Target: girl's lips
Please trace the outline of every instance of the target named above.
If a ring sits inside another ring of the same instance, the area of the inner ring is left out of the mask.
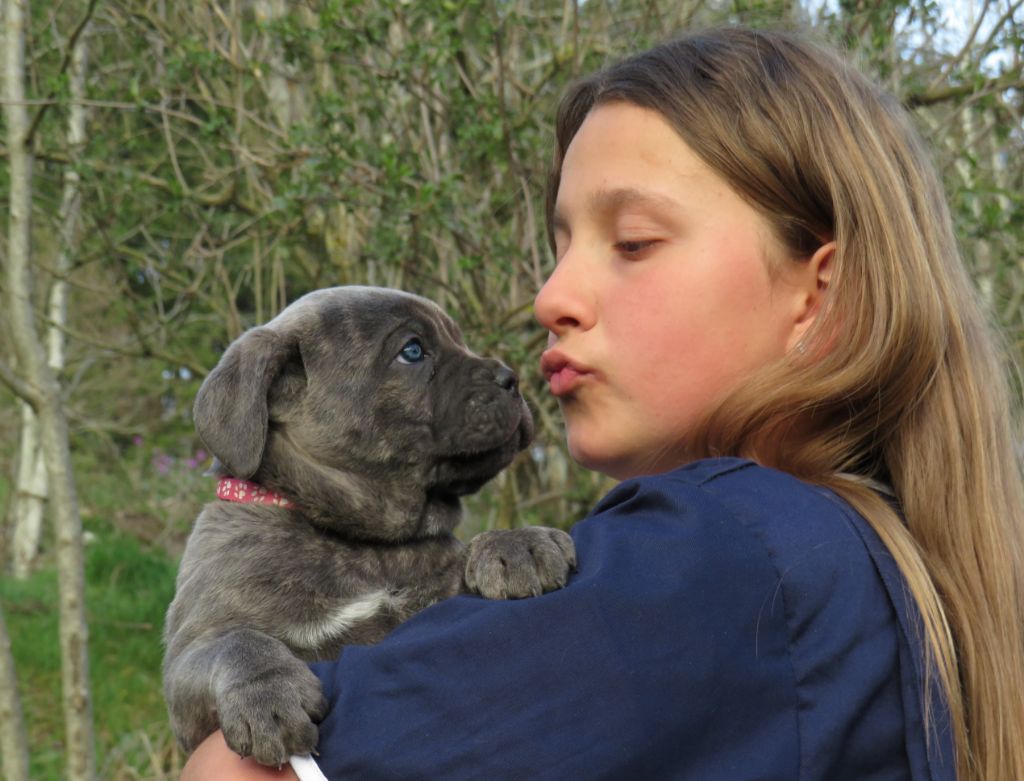
[[[582,375],[570,366],[567,366],[562,369],[554,373],[548,378],[550,390],[554,396],[559,397],[569,394],[578,384]]]
[[[541,357],[541,368],[553,395],[559,397],[569,394],[591,373],[590,369],[574,363],[566,356],[556,351],[548,350]]]

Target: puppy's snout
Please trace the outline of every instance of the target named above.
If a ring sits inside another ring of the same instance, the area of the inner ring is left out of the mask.
[[[496,369],[494,376],[495,382],[503,389],[510,392],[516,390],[518,386],[518,377],[512,370],[505,366],[501,366]]]

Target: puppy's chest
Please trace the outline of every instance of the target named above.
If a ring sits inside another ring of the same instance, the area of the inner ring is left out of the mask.
[[[305,581],[305,594],[293,594],[293,604],[301,604],[301,609],[291,612],[280,628],[280,636],[296,653],[306,658],[332,658],[344,645],[376,643],[405,619],[422,609],[458,592],[461,581],[458,550],[417,549],[414,545],[412,550],[395,549],[347,551],[319,571],[313,579]]]
[[[297,654],[308,659],[325,659],[335,655],[344,645],[373,643],[378,641],[407,615],[404,596],[400,591],[382,588],[346,599],[317,600],[319,610],[305,610],[283,623],[279,630],[280,638]]]

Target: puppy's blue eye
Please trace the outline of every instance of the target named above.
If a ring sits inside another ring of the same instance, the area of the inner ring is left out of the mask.
[[[404,363],[415,363],[421,361],[425,354],[422,345],[418,339],[410,339],[403,347],[399,354],[399,360]]]

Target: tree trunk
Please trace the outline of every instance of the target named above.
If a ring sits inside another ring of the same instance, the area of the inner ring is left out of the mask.
[[[47,490],[46,470],[39,444],[38,420],[30,404],[23,401],[20,449],[14,499],[11,508],[13,524],[11,551],[13,576],[18,579],[26,579],[31,572],[38,555]]]
[[[2,762],[3,777],[8,781],[28,781],[28,748],[10,643],[2,610],[0,610],[0,755]]]
[[[71,101],[67,137],[71,163],[66,170],[59,219],[60,242],[53,270],[48,306],[49,324],[47,338],[48,363],[55,377],[60,377],[65,365],[65,336],[69,288],[67,277],[79,242],[81,219],[80,176],[75,164],[85,140],[85,76],[87,55],[86,36],[83,32],[75,41],[69,69],[69,82]],[[48,494],[47,473],[39,443],[38,421],[30,405],[23,403],[20,455],[12,514],[13,522],[12,568],[15,578],[28,578],[38,557],[46,499]]]
[[[59,385],[45,358],[46,353],[37,331],[32,304],[31,235],[32,171],[33,155],[27,143],[29,125],[24,89],[25,74],[24,53],[28,0],[7,0],[4,17],[3,109],[7,127],[7,142],[10,178],[9,229],[4,278],[5,308],[13,347],[22,377],[14,386],[32,405],[39,420],[41,445],[50,485],[50,496],[56,539],[60,610],[60,633],[65,730],[66,777],[72,781],[91,781],[94,774],[94,759],[91,708],[88,683],[87,630],[84,606],[84,563],[81,528],[71,464],[67,428]],[[0,373],[5,379],[11,375],[5,370]]]

